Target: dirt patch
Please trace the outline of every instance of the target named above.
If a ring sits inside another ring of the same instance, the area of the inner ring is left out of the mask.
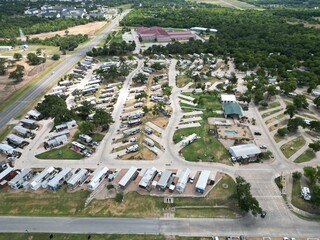
[[[168,118],[163,116],[164,117],[158,117],[152,120],[151,121],[151,122],[161,128],[165,128],[167,126],[168,122]]]
[[[92,36],[97,32],[104,26],[106,25],[107,21],[103,21],[101,22],[94,22],[82,25],[71,27],[67,29],[69,35],[86,34],[89,36]],[[66,31],[67,30],[60,30],[62,31],[58,31],[45,33],[30,35],[27,36],[30,38],[36,38],[43,39],[52,37],[56,35],[64,36]]]
[[[48,60],[44,63],[36,66],[30,66],[24,61],[20,61],[16,63],[22,65],[25,67],[25,73],[24,80],[18,84],[14,84],[14,82],[8,79],[9,75],[3,76],[0,77],[0,102],[2,102],[9,98],[15,92],[30,82],[35,77],[36,77],[43,71],[49,67],[53,64],[53,60]],[[15,71],[15,67],[8,69],[9,72]]]
[[[155,158],[155,154],[147,148],[145,147],[143,148],[137,152],[128,154],[121,156],[121,159],[124,160],[136,159],[140,160],[153,160]]]
[[[320,28],[320,24],[313,24],[303,21],[292,22],[288,21],[287,23],[293,25],[302,24],[304,27],[309,28],[314,28],[318,29]]]

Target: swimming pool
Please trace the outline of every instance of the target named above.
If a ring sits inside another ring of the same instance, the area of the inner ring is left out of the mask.
[[[225,130],[223,131],[227,134],[237,134],[240,133],[236,130]]]

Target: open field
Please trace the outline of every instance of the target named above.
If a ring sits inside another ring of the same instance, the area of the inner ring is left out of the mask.
[[[208,3],[218,5],[223,7],[227,7],[234,8],[242,10],[247,9],[251,9],[256,8],[256,6],[248,4],[248,3],[243,2],[236,0],[193,0],[197,2],[201,2]]]
[[[319,214],[320,212],[320,208],[315,206],[309,202],[300,197],[301,188],[300,181],[301,180],[297,180],[293,179],[292,194],[292,199],[291,203],[296,207],[304,211],[315,214]]]
[[[289,158],[301,148],[306,144],[306,140],[302,137],[304,136],[300,136],[288,142],[281,146],[281,150],[286,157]]]
[[[193,79],[187,76],[188,75],[183,75],[181,74],[179,75],[178,75],[176,79],[176,83],[177,87],[181,88],[188,84],[189,82],[193,82]]]
[[[33,38],[38,38],[43,39],[52,37],[56,35],[59,35],[64,36],[66,31],[69,31],[68,35],[86,34],[90,36],[90,35],[94,35],[96,33],[109,22],[105,21],[102,21],[100,22],[94,22],[82,25],[80,25],[68,28],[69,29],[58,31],[45,33],[30,35],[28,35],[28,37]]]
[[[235,182],[228,176],[224,176],[214,189],[205,197],[185,198],[179,197],[174,199],[174,204],[169,205],[164,203],[163,197],[156,197],[145,195],[141,195],[136,192],[132,192],[125,194],[123,203],[118,203],[112,199],[102,200],[93,200],[87,208],[84,208],[85,201],[89,194],[88,191],[81,190],[71,193],[66,191],[66,185],[56,192],[45,190],[33,192],[15,191],[9,191],[5,189],[0,190],[0,215],[7,215],[36,216],[74,216],[107,217],[160,217],[163,215],[162,208],[167,207],[206,206],[204,207],[218,206],[227,208],[234,212],[233,217],[240,213],[237,205],[237,201],[235,197]],[[222,186],[225,182],[229,188],[223,188]],[[227,212],[226,217],[230,216],[230,210],[226,210]]]
[[[61,159],[78,160],[84,158],[84,155],[70,149],[71,145],[69,144],[59,148],[49,150],[35,156],[39,159]]]
[[[316,157],[316,154],[310,149],[308,149],[293,161],[296,163],[301,163],[309,161]]]
[[[19,46],[9,51],[1,51],[1,55],[6,56],[12,56],[16,53],[21,53],[26,59],[27,54],[30,53],[35,53],[37,49],[41,48],[43,53],[44,53],[48,56],[50,56],[54,54],[61,54],[61,51],[59,51],[59,47],[43,45],[35,44],[30,44],[26,50],[22,51],[20,47]]]

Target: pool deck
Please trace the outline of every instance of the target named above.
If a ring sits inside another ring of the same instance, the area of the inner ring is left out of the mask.
[[[231,126],[217,126],[217,128],[218,138],[229,139],[240,139],[245,138],[251,140],[253,139],[253,137],[249,127],[245,126],[241,126],[233,125]],[[224,132],[227,130],[228,131],[237,131],[237,133],[228,133]]]

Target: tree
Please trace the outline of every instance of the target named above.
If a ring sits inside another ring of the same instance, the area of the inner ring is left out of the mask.
[[[79,129],[81,133],[86,134],[91,134],[93,131],[95,127],[94,123],[90,121],[84,121],[79,124]]]
[[[278,93],[278,91],[276,87],[272,85],[271,85],[267,87],[268,98],[270,99],[271,97],[277,95]]]
[[[231,74],[230,82],[233,84],[237,84],[238,80],[237,76],[236,75],[233,71]]]
[[[145,83],[147,81],[147,77],[146,75],[142,73],[138,73],[132,80],[133,82],[138,83]]]
[[[56,61],[60,59],[60,55],[58,54],[53,54],[52,56],[52,60],[55,60]]]
[[[300,180],[302,176],[302,173],[297,171],[295,172],[293,172],[292,175],[293,179],[298,180]]]
[[[287,104],[286,111],[284,113],[289,115],[291,119],[292,117],[293,119],[293,117],[297,111],[297,107],[295,105],[291,104],[289,104],[288,106]]]
[[[309,105],[307,101],[306,96],[304,95],[298,94],[300,95],[295,96],[293,99],[293,104],[298,108],[303,108],[308,109],[308,105]]]
[[[28,53],[27,58],[31,66],[32,65],[38,65],[46,61],[45,60],[45,59],[41,57],[38,57],[36,54],[32,53]]]
[[[83,104],[75,108],[75,111],[78,116],[83,120],[86,120],[90,114],[94,111],[94,105],[91,103],[87,101],[85,101],[81,103]]]
[[[236,183],[237,183],[236,187],[237,195],[239,206],[241,210],[246,212],[250,212],[255,216],[262,213],[262,210],[260,206],[259,207],[259,203],[255,197],[253,197],[250,191],[251,185],[250,187],[250,183],[247,183],[243,177],[239,176],[236,179]]]
[[[19,61],[23,56],[21,55],[23,54],[18,53],[14,53],[13,58]]]
[[[283,137],[288,133],[288,129],[286,128],[281,128],[277,130],[277,134],[282,137]]]
[[[320,96],[316,97],[313,101],[313,102],[316,106],[318,109],[320,106]]]
[[[317,170],[319,169],[309,166],[307,166],[303,168],[304,172],[304,174],[308,179],[311,186],[313,186],[317,181],[318,172]]]
[[[120,192],[116,194],[115,199],[116,202],[121,203],[123,200],[124,196],[122,192]]]
[[[6,60],[4,58],[0,58],[0,75],[5,75],[6,73],[6,69],[5,64]]]
[[[296,118],[289,119],[287,126],[288,131],[292,133],[297,131],[299,126],[303,126],[304,124],[304,123],[303,119],[302,119],[298,117]]]
[[[320,143],[318,142],[313,142],[315,143],[311,143],[308,145],[310,149],[311,148],[314,152],[316,152],[320,151]]]
[[[106,112],[105,111],[101,109],[97,109],[94,115],[93,116],[93,122],[96,127],[100,127],[104,129],[108,129],[110,124],[112,124],[114,122],[112,117],[110,113]]]
[[[24,66],[21,65],[17,65],[17,66],[16,70],[10,73],[9,78],[10,79],[12,79],[18,82],[22,81],[24,74],[24,70],[25,70]]]
[[[288,92],[294,92],[292,91],[296,90],[297,86],[297,83],[295,79],[289,78],[291,79],[289,79],[286,81],[284,81],[280,83],[280,87],[285,93],[286,94],[290,93]]]

